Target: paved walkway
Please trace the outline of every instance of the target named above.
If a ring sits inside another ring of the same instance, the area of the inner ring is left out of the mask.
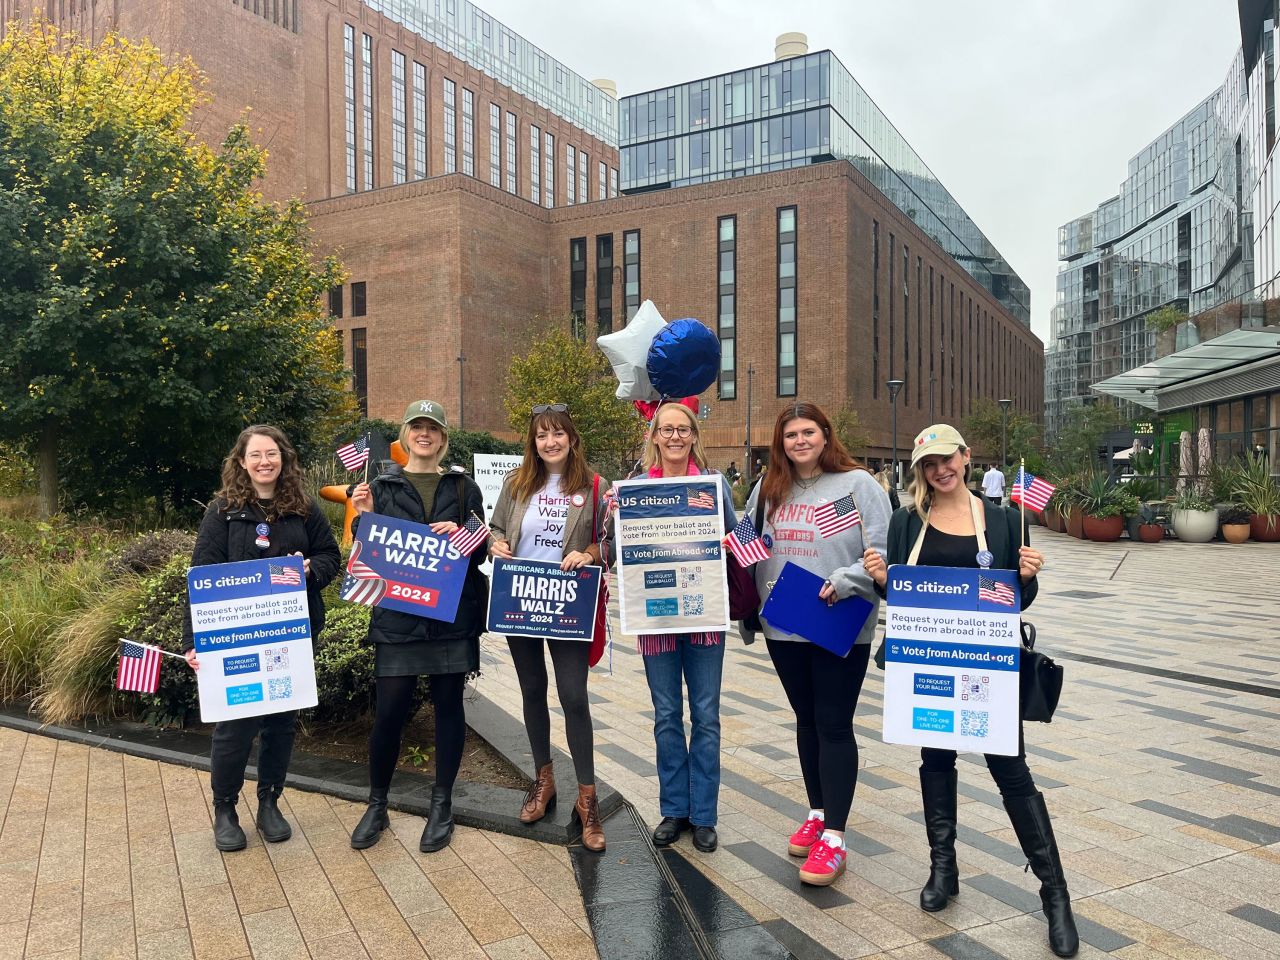
[[[1040,647],[1065,663],[1068,682],[1054,723],[1026,725],[1029,759],[1055,820],[1083,939],[1081,957],[1258,959],[1280,956],[1280,567],[1275,545],[1089,544],[1037,528],[1034,536],[1049,558],[1039,599],[1028,615],[1040,628]],[[1036,888],[981,757],[960,763],[962,895],[943,914],[924,914],[915,901],[929,864],[918,793],[916,752],[879,741],[882,675],[872,667],[856,719],[863,763],[851,822],[849,871],[830,889],[801,887],[784,840],[807,810],[794,744],[792,718],[762,643],[748,648],[731,638],[725,668],[722,710],[724,747],[719,852],[703,856],[682,838],[678,850],[800,957],[1012,958],[1048,956]],[[591,685],[600,775],[624,792],[651,825],[659,819],[649,698],[639,655],[623,640],[614,650],[612,675],[594,671]],[[518,718],[518,692],[504,643],[488,643],[483,691]],[[563,724],[555,720],[552,734],[564,749]]]

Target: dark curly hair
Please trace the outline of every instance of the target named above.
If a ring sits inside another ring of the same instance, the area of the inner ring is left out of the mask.
[[[307,516],[312,503],[303,488],[301,468],[296,450],[287,437],[278,427],[260,424],[247,427],[241,432],[232,448],[224,460],[221,475],[221,485],[215,495],[231,510],[239,510],[258,499],[248,473],[241,464],[249,441],[255,435],[265,436],[274,441],[281,452],[281,469],[277,481],[271,511],[274,517],[292,515]]]

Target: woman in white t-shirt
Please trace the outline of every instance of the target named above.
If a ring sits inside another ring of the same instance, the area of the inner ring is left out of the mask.
[[[582,444],[565,404],[540,404],[532,408],[522,465],[507,475],[490,524],[493,536],[489,554],[499,559],[533,559],[557,562],[564,571],[600,563],[597,525],[604,515],[603,497],[608,487],[588,467]],[[586,686],[589,667],[599,660],[603,644],[572,640],[507,637],[522,694],[524,716],[537,773],[518,815],[523,823],[540,821],[556,798],[556,788],[550,753],[550,724],[544,644],[549,649],[556,676],[559,700],[565,716],[566,734],[578,781],[578,797],[574,808],[582,827],[584,847],[595,851],[604,850],[605,842],[597,806],[593,758],[593,732]]]

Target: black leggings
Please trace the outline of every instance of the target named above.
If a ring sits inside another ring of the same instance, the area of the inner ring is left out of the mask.
[[[413,676],[376,677],[376,706],[375,719],[369,742],[369,776],[371,789],[385,789],[389,787],[399,757],[404,726],[409,718],[418,677]],[[466,678],[465,673],[430,674],[430,698],[433,706],[435,729],[436,784],[451,791],[460,767],[465,738],[463,695]]]
[[[1019,726],[1019,752],[1017,756],[1009,756],[989,754],[984,755],[990,772],[1003,799],[1008,800],[1032,797],[1037,791],[1026,761],[1021,720]],[[955,769],[957,758],[955,751],[925,747],[921,749],[922,772],[946,773]]]
[[[558,697],[565,716],[566,736],[579,785],[594,785],[593,730],[587,693],[590,643],[567,640],[546,641],[555,671]],[[535,767],[539,769],[550,762],[550,720],[548,706],[548,676],[541,638],[507,637],[522,695],[524,716]]]
[[[796,736],[799,759],[810,806],[824,811],[825,827],[844,832],[852,803],[858,771],[858,750],[853,730],[853,717],[868,665],[870,645],[855,645],[846,658],[841,658],[812,643],[769,639],[767,648],[796,717]]]

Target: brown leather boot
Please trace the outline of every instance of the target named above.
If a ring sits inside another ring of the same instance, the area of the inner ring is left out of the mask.
[[[519,815],[519,820],[524,823],[532,823],[544,818],[549,808],[554,806],[556,791],[552,763],[549,762],[539,769],[522,805]]]
[[[575,813],[582,826],[582,843],[586,849],[596,852],[605,850],[605,836],[599,815],[596,789],[594,785],[579,785],[579,792],[575,807]]]

